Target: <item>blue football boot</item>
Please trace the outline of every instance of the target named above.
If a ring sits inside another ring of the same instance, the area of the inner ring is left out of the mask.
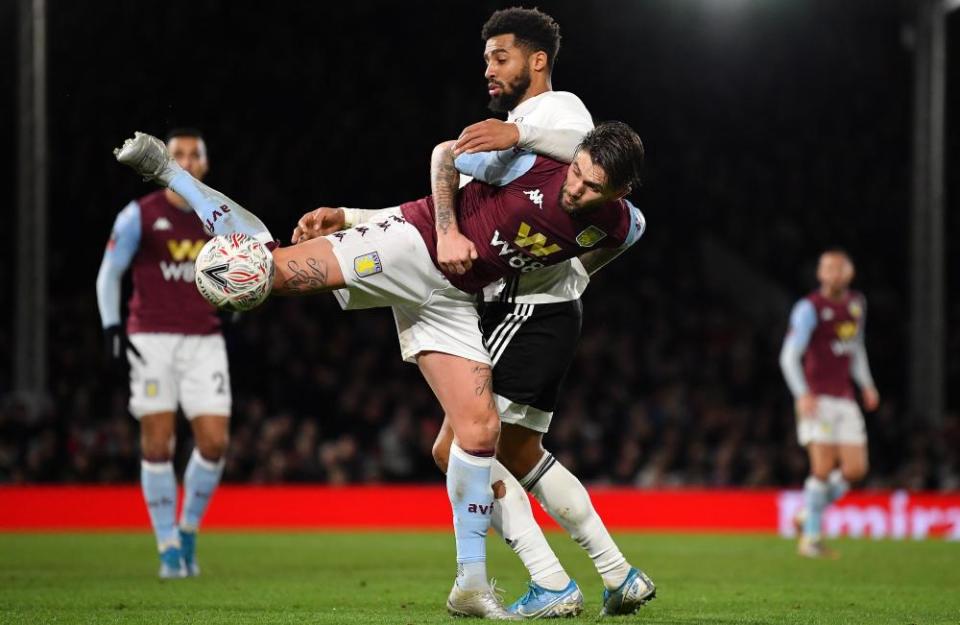
[[[632,567],[623,583],[614,591],[604,589],[603,598],[603,605],[599,616],[626,615],[635,613],[642,605],[655,598],[656,594],[656,587],[650,578],[637,568]]]
[[[192,577],[200,575],[200,568],[197,562],[196,555],[196,547],[197,533],[194,531],[187,531],[180,528],[181,553],[185,566],[187,575]]]
[[[572,617],[580,614],[583,609],[583,596],[576,582],[571,580],[565,588],[558,591],[546,589],[532,581],[528,583],[528,591],[507,608],[510,612],[529,619],[544,618]]]
[[[160,555],[161,565],[159,571],[159,577],[162,579],[177,579],[187,577],[187,571],[179,548],[171,546],[165,549]]]

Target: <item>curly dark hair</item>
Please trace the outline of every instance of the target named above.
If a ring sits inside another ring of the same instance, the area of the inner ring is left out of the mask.
[[[484,25],[481,32],[481,38],[485,41],[492,37],[507,34],[513,34],[518,45],[523,47],[532,53],[543,50],[547,55],[548,67],[552,70],[559,51],[561,38],[559,26],[553,18],[537,9],[528,9],[520,7],[512,7],[494,12]]]
[[[606,185],[611,188],[620,190],[630,186],[634,186],[640,183],[644,159],[644,147],[638,134],[627,124],[617,121],[609,121],[599,124],[584,137],[578,149],[587,150],[593,163],[603,168],[607,178]]]

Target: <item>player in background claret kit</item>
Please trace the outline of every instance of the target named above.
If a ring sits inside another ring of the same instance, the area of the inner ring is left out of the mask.
[[[367,226],[359,226],[287,248],[273,248],[269,271],[255,284],[269,284],[275,296],[333,292],[345,310],[392,306],[395,314],[403,359],[417,364],[448,417],[455,434],[447,472],[447,489],[453,511],[458,570],[446,605],[451,614],[509,620],[519,617],[504,610],[486,578],[485,539],[493,506],[490,472],[500,424],[491,388],[490,356],[484,345],[474,301],[485,285],[502,278],[556,264],[596,248],[625,249],[641,238],[645,222],[639,210],[624,199],[638,181],[643,161],[643,145],[638,135],[624,123],[606,121],[585,136],[571,165],[529,153],[518,153],[513,160],[494,162],[480,155],[453,156],[453,140],[436,146],[429,166],[433,195],[401,205],[401,212]],[[273,246],[273,237],[257,217],[218,191],[199,182],[170,159],[159,140],[139,132],[115,151],[116,157],[145,178],[171,188],[188,201],[207,228],[229,245]],[[223,278],[233,262],[247,262],[245,253],[234,258],[226,247],[217,258],[218,296],[236,288]],[[459,191],[458,167],[476,179]],[[448,268],[472,258],[472,270],[463,273]],[[440,261],[440,248],[445,248],[449,261]]]
[[[627,615],[655,596],[654,583],[640,570],[630,566],[608,532],[580,481],[543,448],[542,440],[550,425],[562,383],[576,351],[582,320],[581,296],[589,283],[588,269],[591,274],[613,258],[613,251],[599,249],[565,262],[486,286],[480,311],[484,340],[493,360],[493,391],[502,422],[496,457],[490,474],[497,494],[492,520],[493,527],[522,560],[531,577],[528,592],[514,602],[508,610],[530,619],[577,615],[583,608],[583,596],[577,584],[566,572],[535,521],[526,492],[530,492],[590,556],[605,585],[602,613]],[[485,158],[510,160],[514,147],[572,162],[577,144],[594,125],[587,109],[575,94],[552,90],[551,75],[560,46],[559,27],[551,17],[535,9],[511,8],[495,12],[483,27],[485,72],[492,111],[507,113],[507,122],[491,119],[466,127],[458,140],[455,153],[492,152]],[[302,217],[292,237],[295,243],[355,225],[380,220],[400,209],[372,210],[322,207]],[[437,465],[446,472],[454,433],[446,419],[433,449]]]
[[[97,278],[98,306],[111,358],[130,360],[130,412],[140,423],[142,460],[141,483],[160,554],[160,577],[175,578],[200,574],[195,553],[197,529],[221,477],[227,444],[231,399],[228,359],[217,312],[199,293],[194,283],[194,261],[208,237],[187,202],[168,188],[130,202],[117,216]],[[198,179],[205,177],[209,167],[205,143],[199,131],[186,129],[171,131],[167,142],[172,159]],[[172,461],[175,439],[175,415],[179,406],[190,423],[196,444],[184,475],[184,500],[179,525],[176,520],[177,482]],[[133,290],[125,327],[121,319],[121,280],[128,268],[132,274]]]
[[[851,483],[859,481],[866,475],[868,464],[866,431],[863,416],[857,404],[853,381],[860,387],[864,406],[870,412],[879,406],[879,395],[871,375],[864,340],[866,301],[863,295],[848,288],[854,276],[854,266],[848,254],[841,249],[829,249],[820,256],[817,275],[821,287],[797,302],[791,313],[789,328],[780,356],[780,365],[796,404],[798,441],[807,448],[810,462],[810,474],[804,485],[805,504],[796,520],[801,529],[797,552],[806,558],[836,557],[836,553],[824,545],[821,535],[821,521],[824,510],[847,492]]]

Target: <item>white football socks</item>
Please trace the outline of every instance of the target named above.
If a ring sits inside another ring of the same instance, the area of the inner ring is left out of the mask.
[[[570,582],[570,578],[563,568],[534,518],[533,513],[527,493],[516,478],[499,462],[494,459],[491,470],[491,483],[503,482],[505,489],[504,497],[494,499],[494,508],[491,522],[496,532],[500,534],[521,560],[528,571],[532,581],[549,590],[563,590]]]
[[[613,590],[619,587],[627,577],[631,567],[613,540],[593,506],[588,493],[579,480],[556,460],[551,454],[546,453],[534,469],[521,480],[521,484],[531,492],[545,510],[553,517],[590,556],[607,589]]]

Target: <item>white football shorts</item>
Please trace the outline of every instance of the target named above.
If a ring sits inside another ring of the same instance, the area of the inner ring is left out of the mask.
[[[494,392],[495,403],[502,422],[513,424],[542,433],[548,433],[552,419],[554,413],[546,411],[527,405],[515,402]]]
[[[179,404],[188,420],[199,415],[231,415],[231,394],[229,370],[225,343],[222,335],[188,335],[164,333],[137,333],[129,335],[130,341],[138,349],[143,360],[128,351],[131,390],[129,410],[137,420],[147,414],[176,411]]]
[[[342,308],[348,310],[392,306],[397,327],[402,357],[406,362],[415,362],[417,354],[427,351],[447,353],[489,365],[491,361],[482,339],[475,297],[452,286],[435,265],[418,230],[396,213],[380,221],[373,221],[326,236],[331,243],[347,286],[334,292]]]
[[[867,440],[864,417],[857,403],[851,399],[821,395],[817,397],[817,408],[815,416],[809,419],[797,417],[797,434],[800,445],[805,446],[811,443],[865,445]]]

